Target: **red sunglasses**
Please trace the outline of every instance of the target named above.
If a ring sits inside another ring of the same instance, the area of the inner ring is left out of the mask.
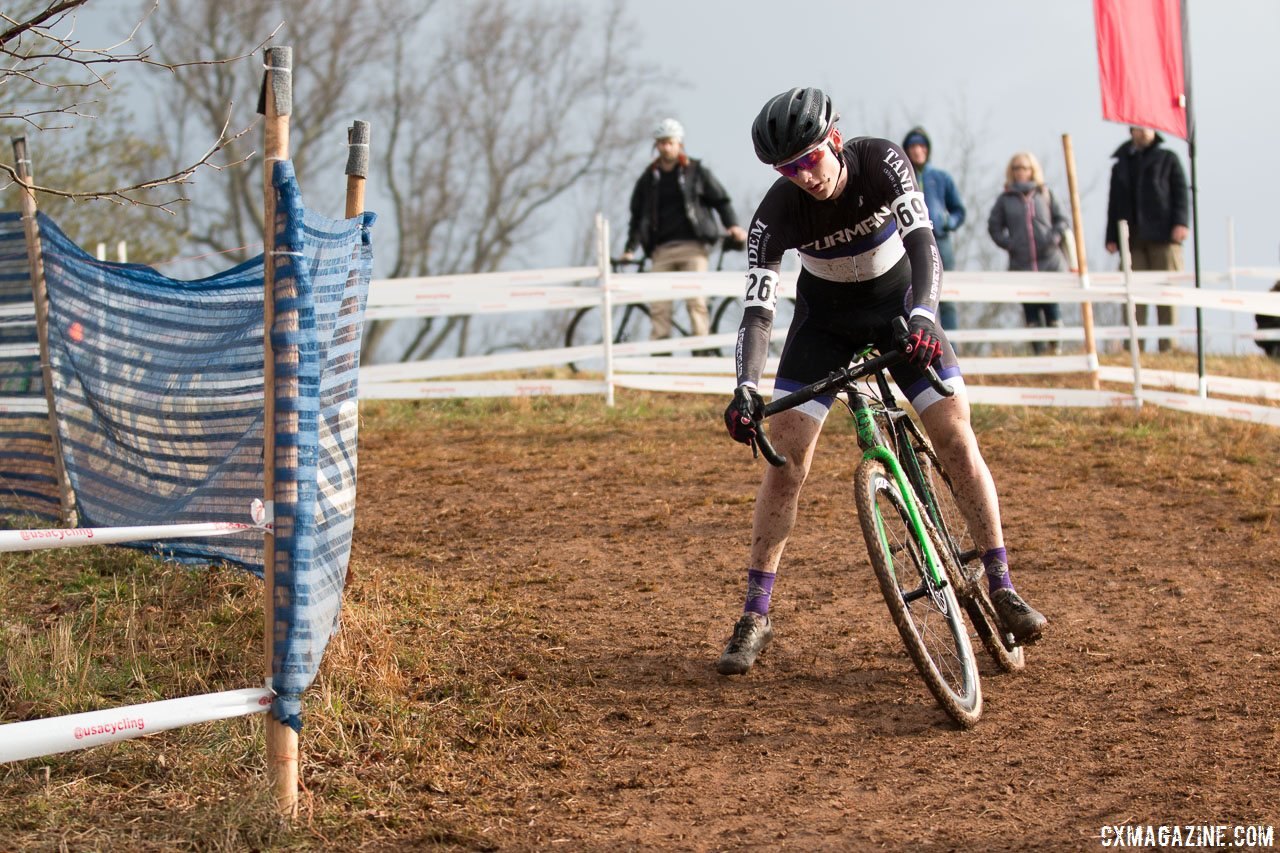
[[[790,178],[796,177],[801,170],[809,171],[815,168],[821,161],[824,155],[827,140],[826,139],[811,151],[787,163],[774,167],[783,176]]]

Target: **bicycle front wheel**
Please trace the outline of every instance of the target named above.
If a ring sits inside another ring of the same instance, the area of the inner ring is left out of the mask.
[[[946,557],[941,556],[944,584],[938,585],[932,578],[926,561],[923,537],[928,537],[937,555],[945,555],[944,546],[933,526],[925,523],[919,530],[913,525],[906,501],[915,499],[902,494],[892,476],[881,462],[866,460],[857,468],[856,491],[859,518],[873,567],[883,595],[906,649],[925,683],[942,708],[963,727],[972,726],[981,715],[982,701],[977,665],[953,585],[946,579]]]
[[[1025,668],[1025,656],[1022,646],[1017,644],[1012,635],[1001,629],[989,595],[981,561],[965,519],[959,508],[950,479],[944,472],[928,440],[913,432],[911,440],[921,477],[921,503],[930,509],[930,515],[943,539],[950,547],[961,576],[956,578],[958,597],[980,642],[989,655],[1002,670],[1010,673]]]

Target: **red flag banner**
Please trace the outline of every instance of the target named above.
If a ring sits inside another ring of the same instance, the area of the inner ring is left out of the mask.
[[[1163,131],[1188,139],[1187,94],[1184,59],[1181,0],[1093,0],[1104,119]]]

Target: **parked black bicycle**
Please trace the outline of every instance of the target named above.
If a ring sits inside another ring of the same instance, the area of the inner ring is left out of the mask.
[[[612,339],[614,344],[649,340],[652,326],[649,306],[643,302],[615,306],[613,310]],[[601,343],[603,339],[600,308],[596,306],[586,306],[574,312],[566,331],[565,347],[574,347]],[[712,296],[707,299],[711,333],[736,332],[740,325],[743,309],[741,298]],[[794,311],[794,298],[779,299],[773,328],[779,331],[771,344],[771,350],[775,356],[781,352],[782,332],[789,327]],[[611,268],[615,274],[634,267],[636,272],[644,272],[648,264],[648,258],[627,259],[610,257]],[[672,321],[672,336],[691,337],[695,334],[684,317],[675,316]],[[732,246],[727,238],[721,245],[716,271],[722,271],[726,251],[738,251],[742,246]],[[700,355],[732,356],[734,347],[729,345],[696,352]],[[581,364],[570,363],[575,372],[581,369]]]

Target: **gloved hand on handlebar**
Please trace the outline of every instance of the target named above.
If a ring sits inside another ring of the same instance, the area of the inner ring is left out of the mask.
[[[905,352],[912,363],[923,369],[933,364],[941,355],[941,340],[935,323],[930,319],[922,315],[913,315],[908,322],[908,334]]]
[[[762,398],[756,390],[746,385],[742,385],[735,390],[733,400],[726,409],[724,415],[725,423],[730,436],[736,441],[746,444],[751,444],[756,440],[764,407]]]

